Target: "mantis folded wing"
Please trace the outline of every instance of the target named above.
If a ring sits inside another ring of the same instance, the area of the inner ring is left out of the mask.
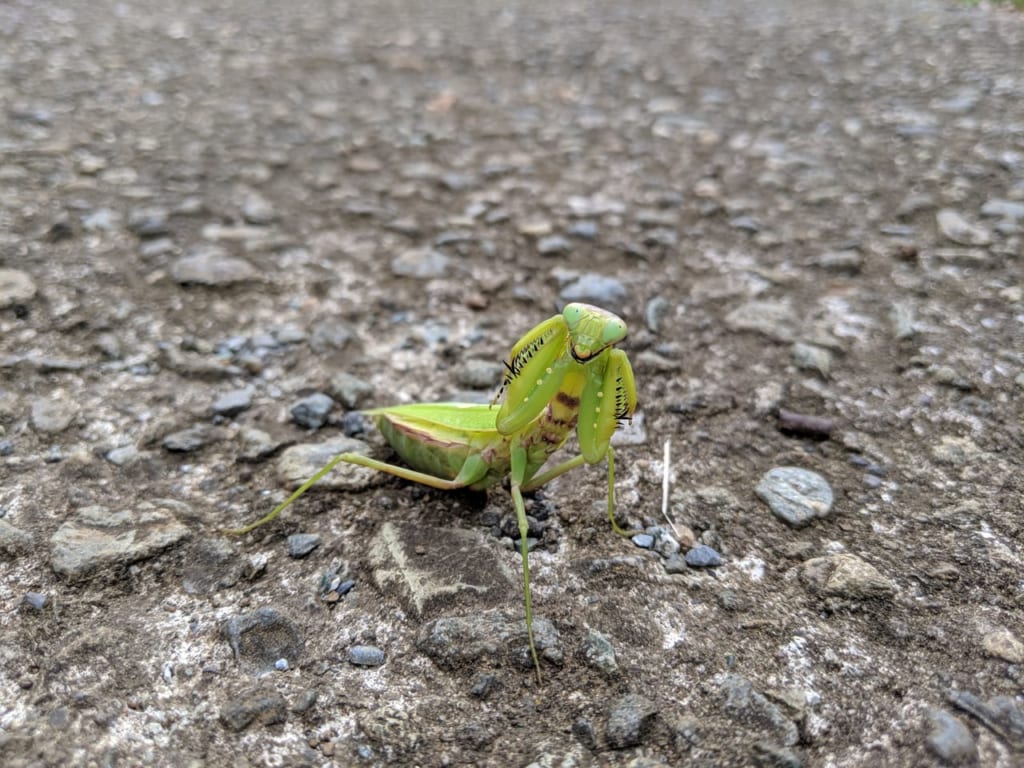
[[[614,531],[625,536],[614,517],[614,453],[609,441],[621,420],[631,418],[636,406],[636,390],[631,366],[625,352],[612,348],[626,337],[627,327],[615,314],[591,305],[572,302],[560,313],[537,325],[514,345],[505,363],[506,375],[501,389],[493,404],[423,403],[366,410],[407,468],[352,453],[339,454],[264,518],[229,533],[242,534],[270,521],[340,462],[362,465],[437,489],[487,489],[508,477],[519,528],[527,635],[531,654],[539,682],[542,673],[534,641],[527,546],[527,519],[522,493],[539,487],[578,466],[608,460],[607,512]],[[549,457],[563,445],[575,428],[581,453],[541,472]],[[500,400],[502,404],[496,413],[493,406]]]

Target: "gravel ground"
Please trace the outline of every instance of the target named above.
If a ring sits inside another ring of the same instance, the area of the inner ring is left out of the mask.
[[[1024,13],[928,0],[661,2],[152,2],[14,0],[0,6],[0,761],[6,766],[68,765],[897,766],[1024,765],[1024,280]],[[545,677],[538,684],[525,651],[514,513],[507,492],[444,493],[353,467],[339,469],[274,522],[242,537],[221,532],[258,518],[339,450],[390,454],[359,408],[434,399],[489,400],[508,349],[523,333],[573,299],[600,304],[626,319],[641,409],[618,439],[616,478],[622,521],[646,531],[631,542],[607,530],[602,465],[569,472],[529,500],[534,612]],[[662,510],[662,476],[672,479],[667,519]]]

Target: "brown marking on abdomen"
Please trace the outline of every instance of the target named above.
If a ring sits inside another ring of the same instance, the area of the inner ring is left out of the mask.
[[[574,409],[578,408],[580,400],[576,397],[574,397],[560,390],[556,395],[556,401],[560,404],[569,409]]]

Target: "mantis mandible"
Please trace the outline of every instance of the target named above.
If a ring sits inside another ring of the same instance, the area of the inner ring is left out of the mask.
[[[340,462],[368,467],[437,489],[487,489],[508,477],[519,529],[527,636],[532,659],[540,682],[542,671],[534,642],[527,542],[527,519],[522,493],[538,488],[574,468],[607,460],[607,513],[615,533],[628,535],[616,522],[614,512],[614,452],[609,442],[621,420],[632,418],[636,405],[636,390],[631,366],[624,351],[613,348],[627,336],[627,325],[615,314],[588,304],[570,303],[560,313],[535,326],[514,345],[505,363],[506,372],[501,389],[490,405],[445,402],[412,404],[365,410],[391,446],[408,467],[386,463],[357,453],[344,453],[335,457],[264,518],[229,533],[243,534],[272,520]],[[581,453],[541,472],[549,457],[563,445],[575,428]]]

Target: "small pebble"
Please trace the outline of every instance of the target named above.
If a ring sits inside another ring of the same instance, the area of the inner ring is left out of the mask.
[[[666,572],[670,574],[686,573],[689,569],[685,559],[681,554],[678,553],[665,560],[663,566]]]
[[[586,220],[582,220],[573,223],[569,230],[570,235],[581,239],[592,240],[598,235],[598,226],[594,221]]]
[[[212,409],[215,414],[228,417],[234,416],[247,410],[251,407],[254,390],[250,387],[230,391],[217,398],[212,405]]]
[[[0,269],[0,309],[6,308],[26,303],[35,297],[37,290],[36,284],[28,273],[20,270],[8,269]]]
[[[820,475],[811,471],[795,467],[777,467],[770,470],[763,476],[755,489],[756,495],[768,504],[774,514],[791,526],[800,527],[809,523],[816,518],[826,516],[831,510],[833,502],[833,492],[827,481]]]
[[[130,464],[139,458],[140,454],[138,448],[134,445],[127,445],[112,449],[106,453],[105,458],[111,463],[117,466],[124,466]]]
[[[334,405],[334,400],[329,396],[323,393],[316,393],[302,399],[293,405],[290,411],[293,421],[300,426],[309,429],[318,429],[326,423],[328,414]]]
[[[299,533],[288,535],[286,542],[287,550],[289,556],[295,559],[299,559],[306,556],[319,546],[321,542],[321,538],[319,534]]]
[[[216,287],[226,286],[234,283],[253,280],[258,277],[257,271],[248,261],[231,255],[221,247],[211,245],[197,248],[171,265],[171,276],[178,283],[184,285],[195,284]]]
[[[616,278],[592,273],[586,273],[562,289],[560,293],[560,299],[569,302],[578,301],[587,302],[614,310],[626,301],[628,291],[624,284]]]
[[[289,663],[287,658],[280,658],[275,661],[274,666],[276,670],[281,671],[288,671],[289,667]]]
[[[47,595],[43,593],[29,591],[25,593],[22,600],[22,604],[31,609],[40,610],[45,607],[48,599]]]
[[[439,251],[428,248],[419,248],[408,250],[394,258],[391,263],[391,273],[398,277],[407,277],[423,280],[444,277],[448,272],[450,259]]]
[[[635,545],[641,548],[650,549],[654,546],[655,539],[652,535],[644,533],[633,535],[632,540]]]
[[[165,449],[174,452],[192,452],[200,449],[207,443],[208,431],[205,425],[196,425],[190,428],[176,432],[166,436],[162,443]]]
[[[693,568],[713,567],[721,565],[721,556],[716,550],[709,546],[700,544],[688,551],[685,556],[685,560],[686,564]]]
[[[582,640],[579,653],[589,666],[605,674],[613,674],[619,670],[616,658],[614,647],[610,639],[606,635],[591,629]]]
[[[569,240],[562,236],[558,235],[551,235],[540,239],[537,244],[538,253],[543,256],[555,256],[567,253],[571,250],[572,246]]]
[[[168,234],[168,217],[169,213],[166,209],[153,207],[133,210],[128,216],[127,225],[130,231],[142,238],[150,238]]]
[[[348,661],[354,665],[371,667],[380,666],[385,663],[385,655],[384,651],[374,646],[364,645],[357,645],[350,648],[348,652]]]
[[[638,694],[627,694],[611,702],[606,729],[606,739],[609,747],[613,749],[623,749],[639,745],[658,712],[657,706],[650,700]]]
[[[927,746],[936,755],[950,765],[975,765],[978,757],[977,746],[970,731],[961,720],[945,710],[933,710],[927,714],[932,728],[926,739]]]
[[[343,371],[334,375],[330,380],[329,393],[348,410],[356,408],[373,394],[374,390],[372,385],[364,380],[349,373]]]

